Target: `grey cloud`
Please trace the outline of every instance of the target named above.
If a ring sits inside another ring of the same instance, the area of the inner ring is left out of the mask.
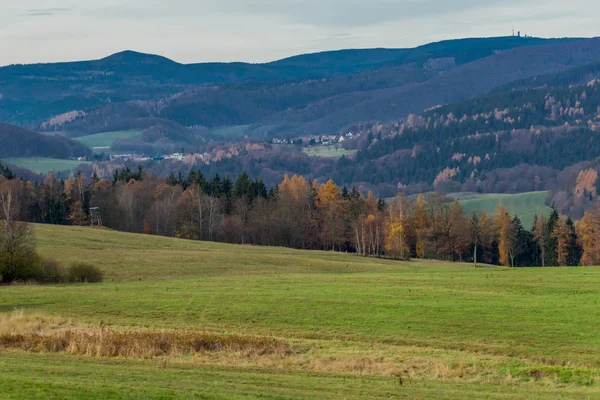
[[[342,48],[375,47],[411,47],[433,41],[463,37],[508,35],[514,23],[517,30],[537,36],[599,36],[600,30],[596,16],[600,10],[600,2],[595,0],[504,0],[497,2],[477,0],[153,0],[1,0],[0,20],[0,47],[0,65],[21,62],[54,61],[99,58],[126,48],[164,55],[182,62],[217,61],[266,61],[301,53]],[[44,20],[39,24],[34,17]]]
[[[498,7],[497,3],[478,0],[370,0],[252,0],[223,0],[206,4],[202,2],[191,2],[187,0],[172,0],[168,9],[160,10],[160,2],[154,1],[161,13],[213,13],[225,15],[251,15],[270,16],[283,22],[316,26],[321,28],[342,27],[361,27],[396,21],[400,22],[420,18],[432,18],[443,16],[450,18],[460,12],[482,10]],[[544,1],[538,0],[503,0],[501,6],[508,7],[517,4],[524,6],[529,5],[538,5],[543,6]]]
[[[469,24],[485,24],[489,21],[500,22],[510,24],[524,20],[533,20],[552,19],[565,14],[564,3],[560,0],[504,0],[500,2],[492,2],[477,0],[288,0],[222,0],[218,1],[206,0],[146,0],[142,2],[138,0],[123,0],[118,2],[111,1],[83,6],[77,11],[90,18],[144,21],[171,19],[177,21],[182,19],[214,17],[226,20],[234,18],[248,20],[248,29],[253,30],[251,19],[270,20],[274,24],[292,26],[308,26],[331,31],[357,29],[391,23],[401,24],[418,21],[424,23],[441,19],[446,26]],[[460,19],[477,14],[487,15],[482,20],[478,21]],[[580,3],[588,0],[575,0]]]
[[[40,16],[52,16],[57,14],[67,12],[72,10],[69,8],[42,8],[38,9],[29,9],[22,15],[31,17]]]
[[[462,11],[483,10],[498,6],[494,3],[477,0],[442,1],[438,0],[271,0],[222,0],[218,2],[208,1],[172,0],[166,3],[162,0],[147,0],[144,4],[132,1],[117,4],[86,7],[85,14],[108,18],[150,19],[155,18],[201,16],[212,15],[246,17],[250,16],[269,17],[279,22],[315,26],[320,28],[369,26],[394,21],[403,21],[426,17],[451,16]],[[541,3],[537,0],[504,0],[501,5],[507,7],[513,4]]]

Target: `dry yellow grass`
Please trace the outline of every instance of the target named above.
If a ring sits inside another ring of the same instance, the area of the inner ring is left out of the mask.
[[[73,354],[100,357],[153,358],[158,357],[177,357],[205,352],[224,352],[243,353],[247,356],[282,355],[291,353],[289,346],[283,342],[272,338],[241,336],[223,336],[205,333],[182,331],[151,331],[147,330],[127,331],[107,330],[102,328],[76,327],[66,321],[54,318],[47,318],[38,315],[29,317],[20,312],[0,316],[0,349],[16,349],[33,352],[67,352]]]
[[[49,316],[45,316],[40,314],[27,314],[22,310],[16,310],[9,313],[0,313],[0,336],[37,333],[46,332],[75,326],[72,321],[62,318]]]
[[[457,352],[430,348],[377,344],[378,350],[357,348],[358,344],[348,347],[348,342],[341,343],[304,340],[285,341],[270,337],[226,336],[200,332],[164,330],[119,330],[77,325],[68,320],[40,315],[28,315],[21,310],[7,314],[0,314],[0,350],[17,350],[39,353],[64,353],[92,357],[144,359],[159,359],[163,365],[173,362],[212,366],[257,367],[273,370],[365,376],[396,377],[404,381],[423,380],[446,381],[479,384],[496,384],[500,382],[511,385],[522,383],[524,379],[539,381],[543,384],[557,387],[563,385],[558,378],[559,370],[542,369],[533,364],[523,363],[521,368],[503,370],[499,366],[516,361],[500,356],[473,354],[470,358],[464,351],[460,352],[460,362]],[[595,371],[589,371],[591,384],[600,383],[600,378]]]

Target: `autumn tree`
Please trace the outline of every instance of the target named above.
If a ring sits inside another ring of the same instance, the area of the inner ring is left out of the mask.
[[[64,189],[65,197],[69,207],[68,221],[73,225],[81,226],[88,225],[88,213],[85,209],[89,210],[88,199],[89,199],[85,176],[79,172],[78,172],[75,178],[72,173],[66,182],[65,180]]]
[[[388,214],[386,228],[386,238],[385,245],[386,253],[392,257],[405,260],[410,258],[410,247],[409,249],[406,233],[406,214],[409,212],[404,201],[402,196],[400,196],[395,198],[393,202],[388,207]]]
[[[367,255],[367,235],[368,227],[372,220],[370,213],[369,207],[363,196],[356,192],[353,196],[349,191],[344,199],[348,202],[348,207],[347,220],[349,224],[348,227],[350,230],[348,234],[352,239],[352,243],[358,254],[363,256]],[[369,197],[373,194],[369,193]]]
[[[119,207],[123,217],[122,223],[125,230],[137,233],[141,233],[148,230],[144,223],[148,221],[145,218],[152,205],[154,198],[154,192],[155,188],[158,184],[155,177],[149,177],[141,181],[131,180],[127,183],[118,182],[116,186],[116,191]]]
[[[451,245],[451,249],[453,254],[453,258],[458,257],[462,262],[462,255],[467,252],[470,243],[469,222],[466,217],[462,207],[458,201],[454,201],[450,211],[448,225],[449,229],[448,234]]]
[[[208,213],[207,228],[207,239],[210,241],[214,241],[216,237],[217,230],[220,224],[223,219],[223,214],[221,202],[215,197],[209,196],[206,201]]]
[[[584,216],[577,225],[577,234],[582,251],[581,265],[596,266],[600,265],[600,210],[595,209],[585,213]]]
[[[335,250],[336,246],[340,249],[341,244],[344,240],[344,220],[345,202],[342,197],[339,187],[331,180],[319,187],[317,205],[321,215],[322,226],[321,227],[321,237],[326,249]]]
[[[569,254],[572,244],[572,239],[571,230],[567,222],[565,216],[557,220],[555,224],[552,236],[556,242],[556,258],[559,266],[567,266],[569,261]]]
[[[273,198],[275,201],[273,214],[277,221],[275,237],[278,245],[297,248],[310,249],[317,248],[321,229],[318,227],[316,218],[318,197],[318,185],[314,184],[311,187],[304,177],[295,175],[290,178],[286,175],[283,181],[279,186],[277,191]]]
[[[275,200],[271,198],[267,198],[259,197],[250,211],[248,219],[248,235],[251,242],[255,244],[267,246],[272,246],[276,244],[277,221],[273,212],[275,205]]]
[[[482,231],[479,216],[474,211],[469,222],[469,229],[471,241],[471,245],[473,246],[473,262],[475,267],[477,267],[477,257],[478,249],[482,241]]]
[[[176,211],[176,237],[192,240],[202,240],[203,236],[204,220],[206,214],[204,210],[204,202],[195,203],[199,197],[199,193],[197,190],[197,186],[192,186],[184,191],[177,200]]]
[[[177,204],[182,192],[182,189],[179,185],[175,186],[171,186],[164,183],[159,183],[154,191],[152,204],[147,217],[150,220],[152,228],[152,232],[158,235],[168,236],[172,236],[175,232]]]
[[[122,215],[118,206],[118,202],[115,191],[115,188],[110,180],[106,179],[102,179],[92,184],[91,193],[90,206],[98,208],[101,216],[103,225],[113,229],[121,229],[120,224],[122,220]]]
[[[431,220],[430,216],[428,212],[429,206],[427,199],[424,195],[419,195],[415,204],[413,214],[413,224],[416,235],[416,254],[419,259],[424,259],[428,251],[430,222]]]
[[[496,229],[496,233],[498,240],[498,248],[500,259],[500,264],[504,266],[510,267],[514,261],[513,252],[513,247],[515,242],[516,230],[511,218],[505,208],[500,204],[497,208],[494,218],[494,222]]]
[[[384,244],[385,226],[386,222],[378,206],[378,202],[370,191],[366,200],[353,187],[348,196],[348,217],[351,224],[351,231],[349,235],[352,237],[355,248],[358,253],[364,256],[369,255],[380,255]]]
[[[483,257],[482,258],[485,263],[492,264],[497,260],[497,256],[494,251],[494,244],[496,241],[496,237],[494,225],[492,218],[486,213],[482,213],[479,218],[480,238],[480,246],[482,253]]]
[[[250,211],[250,206],[247,199],[246,195],[242,195],[242,197],[236,197],[233,203],[233,213],[232,217],[236,219],[237,228],[237,232],[241,244],[246,244],[246,233]]]

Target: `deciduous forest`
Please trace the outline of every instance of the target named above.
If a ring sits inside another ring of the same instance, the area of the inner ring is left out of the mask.
[[[166,180],[149,174],[142,169],[116,171],[112,179],[87,179],[80,173],[62,182],[50,173],[40,185],[18,179],[4,167],[1,182],[2,218],[38,223],[87,226],[91,224],[122,231],[175,237],[196,240],[357,253],[362,256],[382,257],[405,260],[415,258],[503,265],[508,267],[593,265],[600,263],[600,210],[589,211],[577,224],[554,209],[550,215],[538,214],[532,227],[524,227],[518,217],[510,214],[500,204],[494,215],[480,214],[466,215],[459,203],[450,201],[442,195],[423,195],[413,198],[400,195],[389,202],[370,193],[365,197],[355,188],[339,187],[331,180],[323,184],[308,181],[302,176],[285,177],[281,184],[268,188],[261,179],[252,180],[244,173],[233,179],[216,175],[209,179],[198,170],[191,170],[187,176],[171,174]],[[90,219],[90,209],[99,214]]]

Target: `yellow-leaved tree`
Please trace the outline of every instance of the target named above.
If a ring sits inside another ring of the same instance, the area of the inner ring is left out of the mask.
[[[500,259],[500,264],[507,267],[511,267],[511,252],[512,254],[515,238],[515,227],[510,216],[501,203],[497,208],[494,218],[494,222],[496,229],[496,233],[498,240],[498,248]]]
[[[393,258],[401,259],[405,260],[410,258],[410,251],[406,234],[405,217],[408,212],[402,197],[396,197],[392,203],[388,206],[388,217],[386,227],[386,237],[385,246],[387,254]]]
[[[579,242],[583,252],[581,264],[587,266],[591,266],[600,265],[600,214],[599,210],[587,211],[583,218],[577,223],[577,231]]]
[[[552,233],[552,237],[556,240],[556,245],[557,261],[559,266],[568,266],[569,251],[573,242],[571,229],[569,226],[565,217],[561,217],[556,223],[554,229]]]
[[[429,242],[429,231],[431,224],[431,218],[428,212],[429,205],[427,200],[424,195],[419,195],[414,208],[413,217],[413,224],[416,235],[416,254],[419,259],[424,259],[428,249],[427,249]]]
[[[336,246],[340,248],[345,236],[344,225],[344,202],[339,187],[331,180],[319,187],[316,204],[320,212],[321,220],[321,237],[324,244],[327,249],[335,250]]]

